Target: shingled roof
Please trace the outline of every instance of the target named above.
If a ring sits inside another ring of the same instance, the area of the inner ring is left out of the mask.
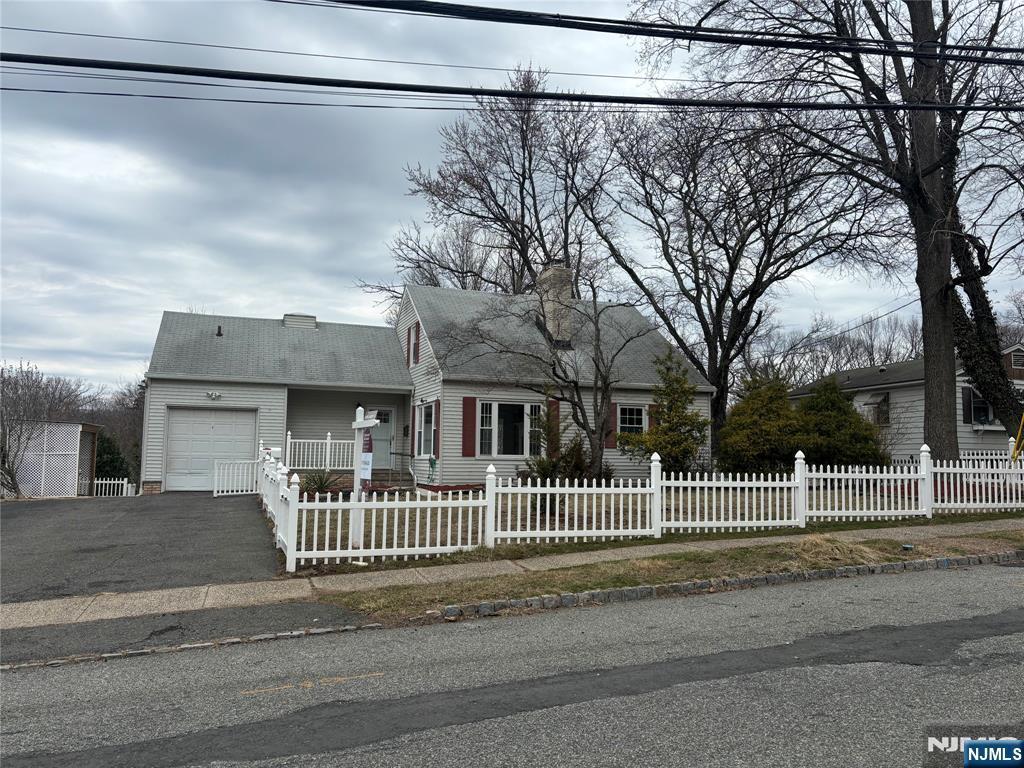
[[[153,378],[166,378],[277,383],[295,385],[324,385],[381,389],[412,390],[412,382],[397,334],[392,327],[318,322],[310,316],[304,318],[312,327],[287,326],[283,320],[174,312],[164,312],[147,375]]]
[[[900,385],[923,382],[924,378],[924,362],[923,357],[900,363],[892,363],[881,366],[872,366],[841,371],[833,375],[823,377],[809,384],[790,391],[790,396],[799,396],[808,394],[819,385],[830,379],[835,378],[841,390],[853,391],[876,387]]]
[[[544,381],[546,376],[537,361],[510,351],[517,350],[545,349],[547,344],[542,331],[534,320],[539,310],[540,299],[535,295],[508,295],[457,289],[408,285],[405,293],[413,303],[424,331],[446,379],[507,382]],[[614,372],[617,387],[649,387],[660,382],[654,361],[675,349],[635,307],[604,304],[600,315],[602,337],[607,349],[616,349],[625,342],[625,348],[615,359]],[[587,350],[586,328],[576,338],[575,349],[562,353],[578,355],[580,381],[586,383],[593,371]],[[686,368],[690,382],[705,391],[714,390],[691,364],[680,356]],[[500,348],[496,349],[490,340],[500,340]]]

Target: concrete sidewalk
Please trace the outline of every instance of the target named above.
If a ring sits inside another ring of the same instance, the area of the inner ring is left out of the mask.
[[[719,550],[759,545],[797,542],[811,534],[784,535],[642,545],[592,551],[542,556],[518,560],[504,560],[374,571],[307,578],[299,578],[120,593],[112,593],[4,604],[0,606],[0,630],[28,627],[67,624],[205,609],[254,606],[314,598],[317,592],[349,592],[401,585],[432,584],[549,570],[603,562],[638,559],[671,553]],[[829,536],[849,540],[893,538],[910,543],[945,537],[964,536],[991,531],[1024,530],[1024,518],[920,527],[907,526],[830,532]]]

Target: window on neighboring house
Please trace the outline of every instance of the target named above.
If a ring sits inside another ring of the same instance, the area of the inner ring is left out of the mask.
[[[976,391],[972,393],[972,423],[976,424],[987,425],[993,423],[991,407],[987,401],[984,400]]]
[[[1024,352],[1011,352],[1011,367],[1017,369],[1024,369]]]
[[[618,426],[617,431],[624,433],[642,433],[646,430],[645,408],[642,406],[618,405]]]
[[[863,415],[873,424],[881,427],[890,426],[890,392],[872,394],[864,405],[861,410]]]
[[[540,455],[542,448],[542,426],[540,422],[541,406],[537,404],[486,402],[480,401],[479,406],[478,429],[478,456],[517,456]]]
[[[428,456],[433,455],[434,437],[434,403],[419,405],[417,408],[417,430],[416,439],[417,455],[422,456]]]

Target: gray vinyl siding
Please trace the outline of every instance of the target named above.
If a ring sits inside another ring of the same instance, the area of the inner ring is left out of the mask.
[[[438,363],[427,337],[426,330],[421,327],[420,336],[420,354],[418,363],[411,363],[412,357],[407,345],[409,338],[408,330],[417,322],[417,314],[411,299],[407,293],[401,303],[396,324],[396,329],[403,352],[410,363],[410,374],[413,381],[414,391],[413,396],[406,405],[405,422],[410,424],[410,434],[404,438],[404,452],[412,454],[415,431],[413,425],[412,412],[416,405],[434,402],[442,397],[442,377]],[[451,410],[442,403],[440,421],[442,430],[441,439],[441,455],[437,461],[436,473],[431,483],[440,483],[445,449],[445,431],[448,419],[452,417]],[[426,483],[429,477],[429,456],[416,456],[411,458],[417,482]]]
[[[1010,436],[1004,428],[999,424],[983,426],[963,423],[961,388],[969,385],[965,376],[958,376],[956,394],[957,422],[958,443],[960,451],[971,450],[1007,450],[1008,440]],[[1024,387],[1024,382],[1013,382],[1019,387]]]
[[[862,390],[854,393],[853,400],[855,406],[861,406],[876,392],[890,392],[890,426],[883,429],[883,441],[894,459],[904,459],[918,456],[924,440],[924,384],[914,384],[898,388]],[[961,388],[969,385],[966,378],[961,375],[956,378],[956,422],[958,442],[960,451],[973,450],[1006,450],[1009,434],[1000,426],[983,426],[963,423]]]
[[[168,409],[174,407],[225,409],[248,409],[257,411],[257,440],[262,439],[267,447],[283,447],[285,436],[285,420],[287,408],[287,387],[280,385],[250,384],[162,379],[150,379],[147,390],[142,463],[142,480],[162,482],[165,462],[165,437]],[[220,397],[214,401],[206,395],[212,391],[220,392]]]
[[[408,416],[408,397],[402,395],[366,392],[290,388],[288,394],[286,427],[293,439],[325,439],[327,431],[331,433],[332,440],[353,440],[354,432],[351,426],[357,405],[362,404],[367,411],[379,408],[391,408],[394,413],[394,469],[399,470],[406,468],[405,454],[407,450],[407,438],[402,435]]]
[[[445,484],[484,483],[487,465],[493,463],[499,476],[508,477],[525,468],[525,457],[482,456],[462,457],[463,397],[473,397],[479,400],[509,403],[543,403],[544,399],[541,395],[520,388],[495,386],[473,382],[449,381],[444,384],[442,408],[443,413],[441,446],[443,473],[440,480]],[[618,478],[642,478],[649,476],[649,463],[633,461],[617,449],[606,449],[605,457]],[[653,401],[650,390],[621,390],[614,393],[615,404],[649,406]],[[564,439],[570,439],[579,431],[571,422],[568,405],[563,403],[560,408],[560,417],[564,427],[568,427]],[[695,410],[708,418],[710,411],[710,393],[700,392],[695,397]]]

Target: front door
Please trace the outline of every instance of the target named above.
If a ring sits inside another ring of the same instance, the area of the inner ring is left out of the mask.
[[[373,469],[393,469],[393,457],[392,452],[393,448],[394,428],[393,409],[387,408],[377,408],[377,417],[380,423],[372,429],[373,451]]]

